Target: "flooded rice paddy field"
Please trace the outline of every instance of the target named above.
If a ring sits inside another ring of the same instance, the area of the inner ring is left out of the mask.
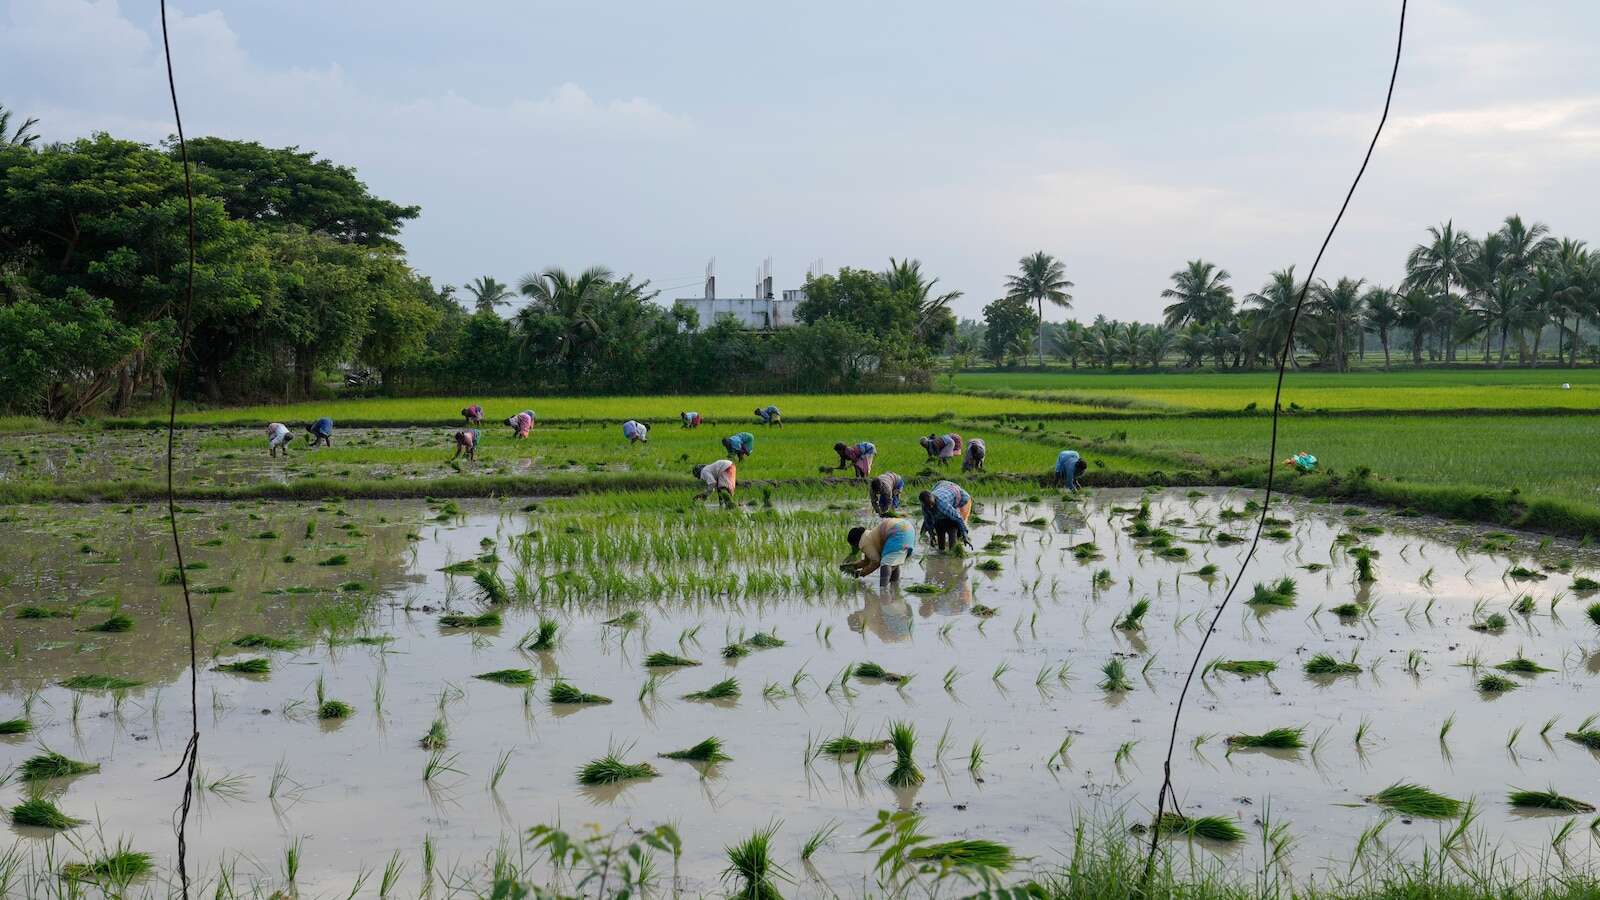
[[[425,839],[435,850],[435,884],[481,881],[497,847],[515,849],[528,826],[677,826],[684,839],[680,889],[716,892],[725,846],[780,820],[774,858],[797,878],[797,895],[868,892],[871,864],[860,835],[882,808],[918,809],[930,835],[1000,840],[1044,867],[1063,859],[1076,821],[1148,820],[1172,709],[1190,660],[1246,546],[1223,537],[1249,533],[1248,492],[1100,491],[1080,499],[980,497],[973,553],[918,552],[896,588],[839,574],[845,528],[869,520],[864,496],[780,509],[719,510],[660,493],[544,501],[187,505],[179,513],[196,601],[203,742],[189,857],[195,872],[269,890],[283,885],[285,849],[299,847],[298,888],[307,895],[345,894],[360,875],[401,854],[403,896],[421,891]],[[1590,818],[1514,811],[1505,796],[1515,786],[1600,802],[1598,755],[1566,737],[1599,710],[1600,646],[1582,587],[1600,562],[1578,545],[1300,501],[1286,504],[1206,652],[1206,660],[1267,660],[1277,671],[1248,677],[1210,668],[1193,688],[1174,766],[1184,813],[1223,816],[1245,830],[1242,844],[1193,843],[1194,854],[1246,874],[1261,866],[1260,821],[1287,826],[1282,864],[1301,878],[1346,872],[1359,838],[1390,815],[1363,798],[1400,780],[1475,802],[1477,845],[1530,861],[1548,856],[1553,838],[1576,861],[1589,853]],[[187,634],[162,507],[30,506],[4,510],[0,720],[26,718],[31,732],[0,738],[0,769],[50,750],[100,767],[69,779],[5,785],[0,800],[12,807],[40,788],[84,824],[64,837],[13,825],[22,854],[68,860],[124,840],[170,871],[176,787],[154,780],[175,766],[187,736]],[[890,787],[894,752],[835,757],[819,749],[833,737],[883,740],[892,721],[912,726],[920,786]],[[1399,816],[1364,844],[1364,860],[1418,856],[1452,824]],[[579,784],[578,769],[610,752],[657,775],[602,787]],[[1228,736],[1300,728],[1301,749],[1229,751]],[[730,759],[710,765],[658,757],[715,736]],[[1302,668],[1319,653],[1360,667],[1349,675],[1308,675]],[[139,682],[112,690],[63,687],[85,674]],[[833,822],[831,842],[802,863],[801,844]],[[551,702],[558,683],[611,703]],[[249,635],[299,643],[295,650],[234,646]],[[319,719],[319,703],[338,700],[354,708],[346,718]],[[533,649],[542,618],[556,624],[551,649]],[[1104,689],[1110,662],[1121,662],[1127,690]],[[733,678],[737,696],[686,699]],[[216,666],[265,659],[267,672],[231,673]],[[1524,673],[1493,668],[1521,658],[1549,671]],[[509,669],[529,687],[476,678]],[[653,652],[698,664],[648,667]],[[1244,602],[1287,577],[1271,603]],[[1510,689],[1480,690],[1485,675],[1504,676]],[[420,743],[438,723],[436,750]]]

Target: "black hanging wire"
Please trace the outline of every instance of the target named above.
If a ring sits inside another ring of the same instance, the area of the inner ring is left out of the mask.
[[[194,776],[198,758],[200,737],[197,696],[198,690],[197,644],[192,602],[178,529],[174,487],[174,454],[175,418],[189,341],[194,291],[194,277],[196,261],[196,232],[192,178],[173,69],[166,0],[160,0],[160,17],[167,78],[176,127],[183,173],[187,212],[187,271],[180,322],[178,351],[173,381],[170,387],[169,420],[167,424],[166,496],[171,534],[179,580],[183,593],[187,621],[190,670],[191,732],[180,760],[174,770],[157,780],[166,780],[182,772],[185,776],[181,805],[176,813],[178,867],[183,897],[188,900],[190,891],[187,863],[186,827],[193,800]]]
[[[1362,162],[1324,239],[1296,299],[1283,348],[1278,357],[1265,494],[1251,543],[1235,577],[1205,632],[1189,668],[1173,714],[1168,746],[1163,764],[1163,781],[1158,795],[1155,819],[1150,830],[1150,842],[1140,892],[1147,892],[1154,869],[1161,831],[1161,823],[1169,796],[1177,810],[1177,798],[1172,782],[1172,760],[1185,701],[1208,642],[1252,561],[1268,518],[1275,476],[1281,396],[1287,363],[1293,350],[1296,325],[1319,265],[1363,177],[1388,118],[1402,54],[1408,0],[1402,0],[1394,57],[1381,117]]]

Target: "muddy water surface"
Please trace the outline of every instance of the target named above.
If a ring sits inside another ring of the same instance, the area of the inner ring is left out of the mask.
[[[423,838],[438,847],[438,878],[480,878],[494,849],[536,824],[678,826],[685,841],[681,888],[715,892],[724,846],[778,819],[777,860],[801,882],[795,894],[863,893],[868,863],[858,836],[882,808],[920,809],[930,835],[1000,839],[1044,866],[1060,860],[1077,817],[1141,819],[1156,789],[1171,708],[1207,623],[1246,545],[1215,543],[1250,523],[1219,516],[1249,499],[1244,492],[1151,493],[1150,526],[1170,530],[1190,559],[1166,559],[1128,534],[1141,493],[1104,490],[1081,502],[981,502],[975,546],[1012,534],[1011,547],[962,557],[920,552],[897,586],[835,589],[828,557],[775,562],[777,575],[827,569],[831,585],[814,597],[778,581],[730,597],[507,605],[498,628],[442,629],[439,614],[480,610],[472,580],[439,569],[493,550],[509,583],[519,570],[512,538],[530,530],[580,527],[513,503],[462,503],[457,511],[418,503],[194,505],[180,515],[197,586],[227,591],[196,596],[201,641],[202,789],[189,845],[198,870],[230,866],[237,882],[279,885],[285,846],[302,842],[301,890],[339,894],[398,849],[407,860],[403,894],[420,889]],[[1285,864],[1301,878],[1346,869],[1357,836],[1386,815],[1362,798],[1397,780],[1417,781],[1456,798],[1477,797],[1480,833],[1503,850],[1539,857],[1566,818],[1517,814],[1504,801],[1508,787],[1547,788],[1600,803],[1600,759],[1562,736],[1599,707],[1597,637],[1571,579],[1596,567],[1585,549],[1298,502],[1279,511],[1288,537],[1263,542],[1251,580],[1296,579],[1292,608],[1250,607],[1246,584],[1222,617],[1205,657],[1276,661],[1269,678],[1212,673],[1194,686],[1174,765],[1184,812],[1231,817],[1251,836],[1241,849],[1197,848],[1246,875],[1260,865],[1257,824],[1267,808],[1295,839]],[[151,506],[7,509],[0,720],[30,711],[34,735],[0,740],[0,768],[47,748],[102,765],[99,772],[51,786],[64,811],[101,823],[99,841],[127,840],[170,864],[175,788],[153,780],[174,766],[187,735],[187,652],[181,598],[160,576],[172,563],[160,511]],[[863,766],[806,751],[838,734],[879,737],[892,719],[914,724],[925,783],[912,790],[885,785],[893,754],[876,754]],[[660,776],[604,789],[578,785],[577,768],[613,748],[630,761],[651,761]],[[1481,694],[1476,677],[1520,653],[1550,669],[1500,696]],[[1379,849],[1414,856],[1440,835],[1437,823],[1396,820],[1381,835]],[[1304,726],[1301,751],[1227,752],[1226,736]],[[244,652],[226,644],[243,633],[336,635],[296,652]],[[444,771],[425,781],[421,737],[442,711],[450,733]],[[709,768],[656,756],[718,735],[732,759]],[[703,662],[670,672],[643,701],[644,656],[663,649]],[[113,674],[145,683],[121,692],[70,692],[56,683],[78,674]],[[558,677],[615,702],[591,706],[551,705],[545,693]],[[786,645],[724,661],[722,646],[773,628]],[[1300,667],[1319,652],[1360,664],[1359,675],[1311,678]],[[542,613],[562,622],[556,651],[518,649]],[[357,711],[342,723],[319,722],[314,711],[317,682]],[[838,677],[845,666],[868,661],[913,678],[907,685]],[[538,679],[531,692],[473,678],[502,668],[529,668]],[[269,676],[212,672],[212,663],[256,655],[272,659]],[[681,696],[733,676],[743,689],[736,701],[698,702]],[[834,841],[802,865],[799,845],[827,822],[841,823]],[[1359,585],[1348,546],[1376,550],[1376,581]],[[1123,659],[1132,690],[1102,691],[1100,667]],[[1140,597],[1151,601],[1140,630],[1113,627]],[[767,514],[736,512],[714,528],[761,528]],[[118,611],[135,621],[128,633],[86,631]],[[66,610],[73,618],[15,619],[25,605]],[[525,590],[556,574],[550,565],[523,571]],[[1498,634],[1470,629],[1496,611],[1508,620]],[[26,849],[39,854],[48,835],[17,829]],[[1093,540],[1104,558],[1077,560],[1070,547]],[[1546,577],[1519,581],[1505,574],[1515,562]],[[1565,849],[1585,852],[1588,816]],[[839,532],[867,511],[835,509]],[[643,614],[634,625],[603,625],[630,608]],[[1341,620],[1330,608],[1356,602],[1361,615]],[[505,752],[512,754],[496,790],[488,782]],[[0,795],[9,806],[24,794],[14,781]],[[1222,569],[1216,578],[1190,575],[1208,562]],[[1509,608],[1527,594],[1532,613]]]

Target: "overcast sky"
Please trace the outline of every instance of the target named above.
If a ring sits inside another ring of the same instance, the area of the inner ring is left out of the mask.
[[[945,287],[965,291],[957,313],[976,317],[1023,254],[1043,249],[1066,260],[1078,317],[1155,318],[1169,274],[1197,255],[1228,268],[1241,296],[1287,263],[1304,272],[1377,121],[1393,48],[1399,0],[1167,0],[997,2],[814,0],[808,3],[465,0],[407,3],[390,0],[183,0],[170,4],[179,84],[188,132],[303,147],[353,166],[377,194],[423,207],[403,236],[413,266],[447,284],[488,273],[507,281],[544,266],[602,264],[653,279],[667,297],[697,294],[706,260],[716,257],[721,294],[748,293],[762,258],[772,256],[778,287],[798,286],[809,262],[882,268],[890,257],[918,257]],[[1413,0],[1392,122],[1322,273],[1392,282],[1426,225],[1450,218],[1476,234],[1516,211],[1563,234],[1599,240],[1600,76],[1590,50],[1600,34],[1600,4],[1590,0]],[[171,132],[155,0],[0,0],[0,103],[39,119],[50,141],[101,131],[154,142]]]

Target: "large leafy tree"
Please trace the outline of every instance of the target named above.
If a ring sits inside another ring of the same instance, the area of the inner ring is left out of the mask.
[[[221,199],[231,218],[272,226],[296,226],[325,233],[342,242],[399,249],[398,235],[405,221],[418,217],[421,208],[396,203],[374,196],[351,168],[337,164],[297,147],[267,148],[254,142],[202,137],[188,141],[188,153],[198,172],[209,179],[208,191]],[[169,152],[176,153],[178,149],[169,142]]]
[[[1170,275],[1173,286],[1161,292],[1162,299],[1173,301],[1164,308],[1164,323],[1170,327],[1179,327],[1191,323],[1209,325],[1232,314],[1234,302],[1232,288],[1227,283],[1231,276],[1227,271],[1203,260],[1197,259],[1188,262],[1185,268]]]
[[[998,365],[1004,364],[1008,359],[1025,353],[1039,326],[1040,321],[1034,309],[1030,307],[1029,299],[1021,296],[1008,296],[996,300],[985,306],[983,313],[985,324],[984,340],[986,356]]]
[[[1032,302],[1036,305],[1038,322],[1043,322],[1043,304],[1047,301],[1057,308],[1069,309],[1073,298],[1067,291],[1075,285],[1066,278],[1064,263],[1042,250],[1019,259],[1019,270],[1017,274],[1008,276],[1006,280],[1007,297]],[[1040,330],[1038,347],[1039,365],[1044,366],[1043,334]]]
[[[949,305],[964,294],[960,291],[936,292],[937,278],[928,278],[922,271],[920,261],[912,259],[898,260],[890,258],[890,268],[879,274],[892,295],[910,299],[914,305],[916,317],[912,335],[924,346],[933,351],[941,350],[954,334],[956,322]]]
[[[918,299],[914,291],[892,289],[890,281],[877,272],[845,267],[833,274],[808,277],[805,283],[806,298],[796,308],[796,319],[805,324],[814,324],[827,317],[848,324],[877,340],[910,339],[916,332],[920,316]]]
[[[134,357],[146,350],[155,337],[117,321],[111,301],[93,296],[74,286],[59,296],[13,295],[0,305],[0,392],[10,405],[58,420],[83,415],[118,386],[119,371]]]

